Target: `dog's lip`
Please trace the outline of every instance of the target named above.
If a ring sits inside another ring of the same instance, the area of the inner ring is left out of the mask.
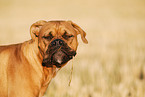
[[[48,67],[52,67],[50,66],[54,65],[58,67],[62,67],[61,66],[66,63],[76,55],[76,51],[70,48],[68,45],[54,46],[49,45],[49,46],[46,52],[44,53],[46,54],[44,59],[43,60],[42,65]]]
[[[52,54],[51,56],[53,56],[57,51],[61,51],[67,55],[69,56],[68,52],[64,50],[62,46],[58,46],[54,48],[52,50],[54,49],[54,51],[49,51],[53,53]]]
[[[60,46],[59,50],[55,50],[52,54],[52,56],[57,52],[61,52],[65,54],[69,59],[73,59],[71,58],[76,55],[76,51],[75,54],[69,55],[70,54],[66,51],[62,49],[61,48]]]

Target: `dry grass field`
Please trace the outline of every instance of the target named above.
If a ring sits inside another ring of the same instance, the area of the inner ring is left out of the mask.
[[[30,25],[36,21],[41,19],[46,20],[71,20],[79,25],[86,31],[89,44],[83,44],[79,35],[79,46],[77,52],[77,56],[71,61],[62,69],[61,69],[57,75],[52,81],[48,88],[44,97],[145,97],[145,0],[71,0],[73,1],[65,0],[0,0],[0,45],[6,44],[17,43],[25,41],[30,39],[29,30]],[[73,64],[73,68],[72,79],[69,87],[69,83],[71,75],[71,70]]]

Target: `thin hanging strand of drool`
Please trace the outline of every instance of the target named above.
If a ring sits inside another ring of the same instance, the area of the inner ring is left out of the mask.
[[[69,82],[68,86],[70,86],[72,80],[73,68],[73,61],[72,59],[72,64],[70,76],[69,78]]]

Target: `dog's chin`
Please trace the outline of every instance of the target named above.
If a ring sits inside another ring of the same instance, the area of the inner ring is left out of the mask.
[[[52,67],[54,65],[59,68],[61,67],[66,63],[73,58],[74,55],[75,57],[76,53],[77,52],[73,51],[70,53],[70,51],[68,55],[67,52],[65,52],[61,50],[58,51],[54,52],[48,60],[48,58],[44,59],[42,65],[48,67]]]
[[[54,64],[58,67],[62,67],[60,66],[66,63],[71,59],[72,59],[73,56],[70,56],[66,54],[62,51],[57,51],[57,52],[53,54],[52,59],[51,59],[53,64]]]
[[[66,55],[66,54],[61,51],[59,51],[55,53],[52,57],[53,62],[58,63],[56,64],[60,64],[64,63],[64,58],[67,59],[68,59]]]

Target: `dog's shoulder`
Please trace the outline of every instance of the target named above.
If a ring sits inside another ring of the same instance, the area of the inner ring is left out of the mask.
[[[22,49],[22,44],[20,43],[21,44],[16,44],[8,45],[0,46],[0,58],[3,59],[7,57],[9,59],[7,60],[12,60],[13,58],[13,61],[10,62],[14,62],[14,60],[14,58],[16,62],[19,61],[21,61]]]
[[[16,49],[20,49],[22,44],[20,43],[21,44],[17,44],[5,45],[0,46],[0,53],[5,52],[3,51],[8,51],[9,53],[16,50]]]

